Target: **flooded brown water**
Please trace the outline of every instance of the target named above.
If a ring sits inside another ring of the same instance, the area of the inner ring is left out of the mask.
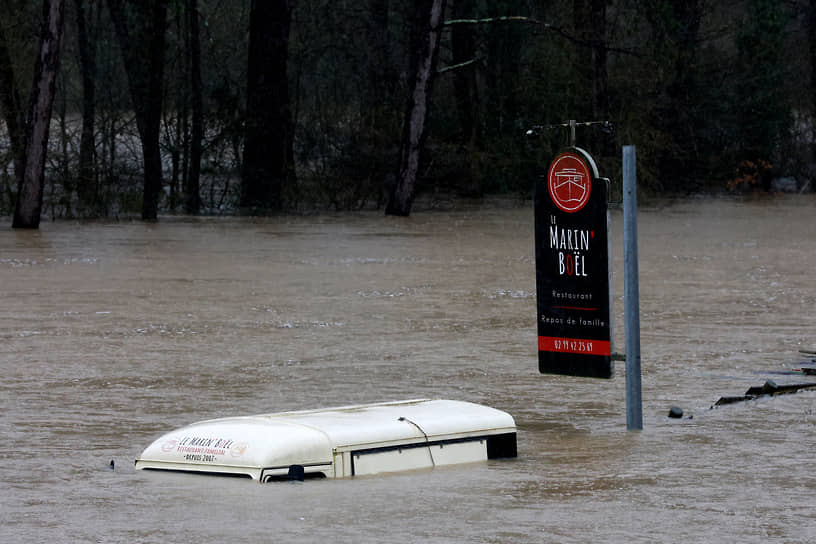
[[[46,223],[35,233],[0,229],[0,487],[0,542],[656,542],[812,542],[816,540],[816,392],[805,392],[709,409],[716,400],[773,379],[780,383],[808,380],[786,373],[801,360],[798,349],[816,347],[816,197],[794,196],[749,200],[684,201],[643,208],[639,217],[644,431],[626,432],[624,364],[619,362],[613,381],[540,375],[537,370],[532,206],[496,206],[417,214],[407,219],[385,218],[378,213],[266,219],[163,219],[157,224],[102,224]],[[200,419],[421,397],[448,398],[488,404],[512,413],[519,428],[519,459],[377,477],[258,485],[250,481],[133,470],[133,461],[150,442],[165,431]],[[623,306],[621,214],[613,211],[616,345],[623,347]],[[685,409],[685,420],[665,417],[673,404]]]

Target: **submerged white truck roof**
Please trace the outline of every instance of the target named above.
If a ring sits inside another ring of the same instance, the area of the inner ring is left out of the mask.
[[[481,461],[517,455],[515,421],[505,412],[485,406],[462,401],[417,399],[413,400],[217,419],[194,423],[163,435],[147,447],[135,463],[136,469],[167,470],[245,476],[261,482],[292,477],[322,476],[332,478],[366,475]]]

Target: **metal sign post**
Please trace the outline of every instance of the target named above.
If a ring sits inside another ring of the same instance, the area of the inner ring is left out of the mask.
[[[639,284],[637,230],[636,163],[636,153],[635,146],[623,146],[623,209],[624,217],[625,319],[626,385],[627,430],[642,430],[641,365],[639,307]]]

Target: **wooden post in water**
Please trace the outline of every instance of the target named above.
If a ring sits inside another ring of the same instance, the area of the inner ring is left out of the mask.
[[[625,333],[627,430],[642,430],[641,359],[640,344],[639,299],[639,283],[637,237],[636,156],[635,146],[623,146],[623,203],[624,225]]]

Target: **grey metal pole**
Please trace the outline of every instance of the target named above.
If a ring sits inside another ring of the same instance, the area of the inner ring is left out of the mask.
[[[641,360],[640,345],[638,251],[637,236],[636,155],[635,146],[623,146],[623,203],[624,225],[624,265],[625,333],[627,430],[642,430]]]

